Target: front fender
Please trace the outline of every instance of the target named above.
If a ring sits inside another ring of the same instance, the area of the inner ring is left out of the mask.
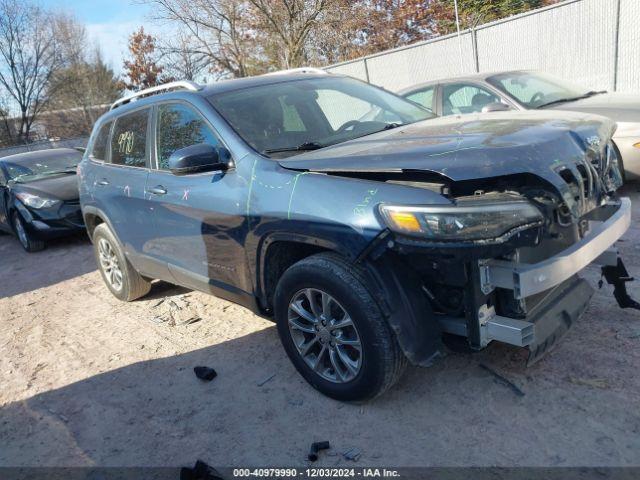
[[[442,331],[434,315],[430,305],[421,289],[422,282],[420,278],[402,257],[392,252],[388,251],[374,260],[367,260],[364,264],[370,278],[377,291],[372,292],[378,300],[389,325],[396,335],[398,341],[405,355],[413,365],[430,366],[435,359],[443,354],[443,348],[441,339]]]

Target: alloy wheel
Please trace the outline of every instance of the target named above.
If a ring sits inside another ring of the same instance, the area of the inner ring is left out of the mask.
[[[288,324],[291,337],[298,352],[308,366],[323,378],[335,383],[345,383],[354,379],[358,374],[362,366],[363,352],[360,337],[353,321],[348,312],[329,294],[319,289],[307,288],[297,292],[289,303],[288,314]]]
[[[107,280],[113,289],[120,291],[123,286],[123,277],[118,258],[113,247],[111,245],[106,239],[100,238],[98,245],[98,249],[100,265],[104,273]]]

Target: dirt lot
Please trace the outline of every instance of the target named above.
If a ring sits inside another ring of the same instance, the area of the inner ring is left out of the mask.
[[[485,465],[516,466],[599,466],[640,465],[640,312],[618,309],[607,287],[597,292],[587,313],[548,357],[527,370],[522,350],[496,344],[475,355],[451,354],[431,368],[410,368],[397,387],[374,402],[363,405],[342,404],[319,395],[300,378],[282,351],[273,325],[228,302],[158,283],[147,298],[130,304],[121,303],[109,294],[96,270],[89,242],[83,239],[61,240],[38,254],[24,254],[15,239],[2,234],[0,244],[0,466],[191,466],[197,457],[218,466],[303,465],[310,441],[328,439],[334,448],[318,465],[353,465],[340,454],[354,446],[362,452],[358,465],[430,466]],[[640,196],[636,185],[626,191],[637,199],[634,224],[620,246],[632,274],[640,275]],[[212,365],[220,375],[210,383],[201,383],[191,371],[195,365]],[[504,384],[481,364],[511,380],[524,394]],[[587,274],[595,285],[600,273],[591,267]],[[629,289],[640,299],[640,282]]]

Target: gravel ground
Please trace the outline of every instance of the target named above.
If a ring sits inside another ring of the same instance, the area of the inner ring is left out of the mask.
[[[378,400],[362,405],[344,404],[323,397],[302,380],[283,353],[273,325],[230,303],[158,282],[147,298],[126,305],[109,295],[95,267],[90,243],[82,238],[59,241],[37,254],[25,254],[13,237],[0,237],[0,466],[191,466],[197,457],[217,466],[304,465],[310,442],[328,439],[333,447],[316,465],[463,466],[640,466],[640,312],[618,309],[607,286],[596,292],[590,308],[552,353],[532,367],[526,369],[524,351],[496,343],[478,354],[451,354],[430,368],[410,368],[396,387]],[[637,199],[633,225],[620,246],[631,273],[640,276],[640,195],[633,185],[625,193]],[[207,384],[198,380],[191,369],[198,364],[216,368],[219,377]],[[357,465],[345,459],[342,453],[354,448],[361,453]],[[600,273],[592,266],[585,274],[596,284]],[[640,282],[629,288],[640,299]],[[508,379],[515,387],[499,379],[485,367]]]

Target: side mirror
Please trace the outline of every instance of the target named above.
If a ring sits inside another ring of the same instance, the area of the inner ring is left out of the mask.
[[[504,103],[500,102],[493,102],[486,105],[482,108],[481,112],[484,113],[503,111],[507,111],[511,109],[512,108],[508,105]]]
[[[226,155],[222,155],[222,159],[219,150],[210,144],[197,144],[177,150],[169,157],[169,170],[175,175],[184,175],[209,171],[220,170],[226,170],[229,166],[229,162]]]

